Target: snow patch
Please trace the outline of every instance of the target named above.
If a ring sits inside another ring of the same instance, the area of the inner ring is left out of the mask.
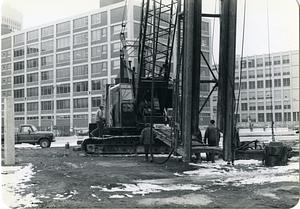
[[[189,194],[187,195],[181,196],[177,196],[165,198],[146,198],[138,201],[138,204],[146,206],[150,206],[153,207],[166,205],[169,206],[173,204],[176,205],[195,206],[199,207],[200,206],[205,206],[212,202],[206,195],[196,194]]]
[[[112,195],[108,198],[124,198],[125,196],[126,195],[121,195],[115,194],[117,195]]]
[[[38,207],[37,203],[41,203],[41,201],[35,197],[34,197],[33,193],[25,194],[24,194],[26,189],[32,186],[32,183],[31,185],[25,184],[30,181],[32,177],[35,173],[33,170],[33,166],[30,162],[28,165],[24,166],[2,166],[1,172],[2,188],[2,194],[3,202],[6,204],[10,207],[20,207],[24,208],[33,207]]]

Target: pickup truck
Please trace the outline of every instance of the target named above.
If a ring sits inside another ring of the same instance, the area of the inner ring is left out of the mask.
[[[27,124],[23,124],[25,125],[20,125],[16,134],[15,135],[15,144],[26,143],[33,144],[31,145],[39,144],[42,148],[46,148],[51,146],[51,142],[55,142],[54,138],[55,138],[53,133],[48,131],[38,131],[36,127],[33,125]]]

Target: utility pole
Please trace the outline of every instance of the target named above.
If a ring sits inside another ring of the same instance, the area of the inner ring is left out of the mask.
[[[218,126],[223,133],[223,144],[224,160],[228,161],[232,159],[232,155],[231,151],[232,141],[234,134],[234,82],[235,64],[235,60],[236,52],[235,54],[236,42],[236,24],[237,4],[237,0],[222,0],[221,3],[220,35],[219,65],[219,78],[218,95],[218,99],[217,122]]]
[[[183,73],[183,134],[184,150],[185,156],[183,156],[184,162],[190,162],[191,154],[192,134],[195,133],[198,128],[199,115],[199,111],[200,73],[200,60],[201,56],[200,52],[201,48],[201,20],[202,0],[184,0],[184,44]]]

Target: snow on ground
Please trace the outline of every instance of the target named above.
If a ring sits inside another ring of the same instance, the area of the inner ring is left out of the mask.
[[[25,166],[2,166],[1,173],[2,194],[3,202],[4,203],[10,207],[19,207],[23,208],[32,207],[38,207],[37,202],[38,203],[42,202],[39,200],[31,193],[24,195],[25,191],[26,188],[31,186],[33,185],[26,185],[25,183],[30,181],[33,175],[35,175],[32,164],[29,164]]]
[[[232,184],[230,185],[236,186],[254,184],[259,184],[281,182],[299,182],[299,157],[292,157],[289,162],[287,166],[264,167],[261,161],[255,160],[235,160],[235,166],[228,166],[224,161],[220,160],[215,163],[207,162],[203,162],[200,164],[191,164],[199,167],[197,170],[188,171],[182,173],[186,175],[191,176],[198,178],[205,179],[212,181],[216,184],[225,185]],[[178,176],[178,173],[173,174]]]

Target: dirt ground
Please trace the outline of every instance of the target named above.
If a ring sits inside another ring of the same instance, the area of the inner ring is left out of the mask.
[[[242,181],[231,182],[226,180],[226,172],[230,172],[231,168],[224,166],[215,167],[222,173],[222,178],[215,177],[213,171],[205,175],[186,175],[186,172],[191,172],[199,170],[199,165],[187,165],[172,157],[166,164],[145,162],[143,156],[97,156],[85,155],[80,151],[73,151],[71,148],[68,154],[64,148],[50,148],[46,149],[34,148],[16,148],[16,165],[22,167],[30,165],[33,173],[30,179],[25,182],[21,192],[15,191],[21,198],[30,195],[39,201],[32,203],[31,207],[48,208],[291,208],[297,204],[299,197],[299,181],[280,181],[249,184],[236,184]],[[232,172],[238,172],[246,175],[247,170],[256,168],[237,164]],[[1,176],[8,175],[4,168]],[[157,157],[156,161],[161,161],[165,157]],[[21,208],[26,207],[22,204],[14,208]],[[204,168],[199,172],[206,172]],[[299,169],[292,172],[299,173]],[[209,166],[206,161],[203,165]]]

